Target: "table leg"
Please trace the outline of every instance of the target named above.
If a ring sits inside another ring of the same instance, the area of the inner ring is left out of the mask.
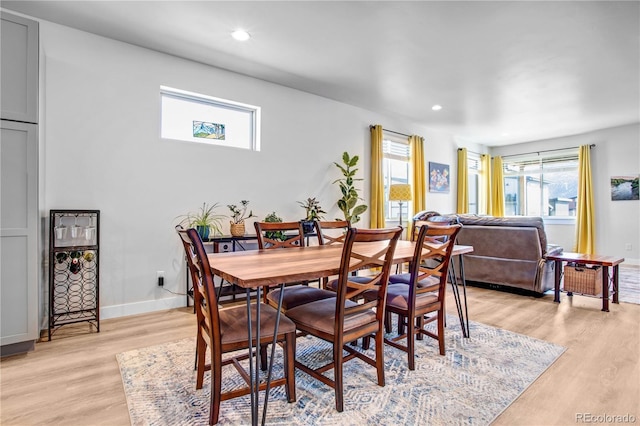
[[[463,287],[463,293],[465,314],[466,332],[466,337],[470,337],[469,317],[468,313],[466,280],[464,269],[464,255],[460,255],[459,258],[460,275]]]
[[[613,268],[613,274],[612,278],[613,282],[613,303],[619,304],[619,269],[618,265],[614,265]]]
[[[554,302],[560,303],[560,285],[561,277],[562,261],[560,260],[556,260],[555,263],[555,269],[554,274],[555,272],[554,289]]]
[[[251,345],[253,334],[250,289],[246,289],[248,324],[249,352],[249,366],[251,397],[251,420],[252,426],[257,426],[259,421],[259,414],[258,407],[259,403],[260,348],[261,336],[260,327],[261,287],[256,287],[256,300],[257,306],[256,310],[255,351],[252,344]],[[271,351],[271,357],[268,369],[264,403],[261,424],[265,425],[268,400],[271,382],[272,369],[275,356],[275,349],[277,345],[277,340],[281,309],[284,291],[284,284],[280,284],[280,295],[279,299]],[[252,361],[255,352],[255,367]]]
[[[609,266],[603,266],[602,281],[602,296],[603,300],[602,305],[602,311],[609,312]]]

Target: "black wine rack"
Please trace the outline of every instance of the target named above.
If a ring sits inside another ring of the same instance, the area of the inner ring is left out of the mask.
[[[48,339],[51,340],[52,334],[63,325],[82,322],[89,322],[99,333],[99,246],[100,214],[99,210],[50,210],[49,260],[49,318]]]

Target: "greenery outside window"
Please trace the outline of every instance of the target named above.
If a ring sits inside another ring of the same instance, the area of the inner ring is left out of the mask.
[[[575,217],[578,185],[578,154],[576,149],[554,151],[547,153],[537,153],[524,155],[503,157],[504,186],[505,202],[505,215],[540,216],[547,218],[568,218]]]
[[[389,201],[389,189],[391,184],[410,184],[411,171],[410,160],[410,146],[407,139],[389,132],[384,132],[383,141],[383,165],[385,201],[385,219],[389,224],[399,221],[399,202],[395,201]],[[404,216],[411,211],[410,202],[404,202],[402,211]]]

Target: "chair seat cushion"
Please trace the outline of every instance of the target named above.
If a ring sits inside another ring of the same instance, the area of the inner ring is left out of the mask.
[[[296,285],[298,286],[286,287],[284,290],[282,305],[282,310],[285,312],[294,307],[304,304],[323,299],[335,297],[335,293],[331,291],[303,285]],[[267,298],[272,306],[277,307],[278,302],[280,295],[280,289],[270,291],[267,295]]]
[[[406,284],[410,283],[410,273],[405,273],[403,274],[398,274],[390,275],[389,280],[390,284],[399,284],[397,283]],[[423,280],[418,282],[418,287],[421,288],[429,286],[438,285],[439,281],[439,278],[434,276],[429,276]]]
[[[330,335],[334,335],[334,330],[336,303],[336,298],[334,297],[305,304],[288,310],[286,314],[292,321],[304,327],[319,330]],[[372,323],[376,323],[376,315],[373,309],[345,316],[344,332]],[[347,299],[345,303],[345,307],[354,306],[358,304]]]
[[[349,281],[366,284],[367,283],[371,281],[371,277],[361,276],[349,276]],[[335,291],[337,290],[338,280],[336,279],[332,279],[334,280],[331,280],[327,283],[326,288],[330,290]]]
[[[234,344],[248,340],[248,325],[247,310],[245,305],[241,305],[220,309],[219,312],[222,344]],[[260,324],[261,340],[266,339],[272,339],[276,320],[277,310],[266,304],[260,303]],[[279,335],[290,333],[294,333],[296,329],[295,324],[286,316],[281,314],[278,330]],[[253,303],[251,306],[252,314],[252,323],[254,331],[257,323],[256,318],[257,304]]]
[[[394,284],[387,287],[387,293],[386,306],[400,310],[408,310],[409,285],[405,284]],[[438,302],[438,294],[429,292],[416,295],[416,308],[417,310]],[[377,293],[375,290],[371,290],[364,293],[365,300],[373,300],[377,297]]]

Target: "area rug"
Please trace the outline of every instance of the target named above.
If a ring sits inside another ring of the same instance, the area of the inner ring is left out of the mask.
[[[271,390],[266,423],[276,425],[488,425],[549,367],[565,351],[563,347],[522,335],[474,322],[470,323],[471,339],[462,338],[460,326],[454,317],[448,317],[445,357],[438,354],[436,341],[431,339],[418,342],[415,371],[407,370],[407,354],[391,347],[385,347],[385,387],[378,387],[374,368],[356,359],[345,364],[344,412],[340,413],[335,410],[334,390],[296,370],[297,402],[287,404],[283,386]],[[132,425],[208,425],[210,374],[205,374],[204,389],[195,390],[194,354],[195,338],[117,354],[129,409]],[[298,338],[297,357],[308,363],[321,364],[332,357],[330,345],[312,337]],[[250,423],[250,401],[249,396],[222,402],[220,424],[242,425]],[[230,388],[240,383],[233,368],[228,367],[223,378],[223,387]],[[281,365],[281,353],[278,349],[276,365]],[[280,375],[282,371],[274,366],[274,375]],[[264,402],[264,392],[259,400]]]

